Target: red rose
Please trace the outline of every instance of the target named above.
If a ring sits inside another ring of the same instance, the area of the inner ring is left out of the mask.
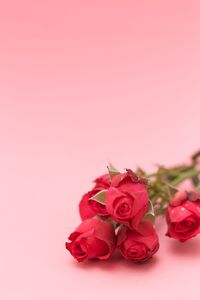
[[[189,192],[183,191],[177,193],[173,199],[171,200],[166,212],[166,218],[168,226],[168,230],[166,235],[173,238],[178,239],[183,242],[197,235],[200,231],[200,193],[192,191]]]
[[[87,259],[92,259],[97,258],[101,260],[107,259],[111,256],[115,249],[116,239],[114,230],[111,224],[105,221],[96,219],[88,219],[81,224],[69,237],[70,243],[66,241],[66,249],[70,251],[70,252],[74,258],[81,262]]]
[[[96,201],[91,200],[89,199],[102,190],[108,189],[110,185],[110,178],[108,174],[106,174],[101,176],[94,180],[95,186],[92,190],[85,194],[83,196],[79,204],[79,212],[82,220],[87,220],[85,219],[91,218],[96,215],[106,217],[109,215],[107,211],[106,206]]]
[[[121,253],[123,257],[134,262],[138,263],[143,262],[149,259],[156,253],[159,248],[159,242],[157,234],[150,221],[144,221],[142,222],[141,222],[137,229],[138,230],[131,230],[125,226],[119,231],[118,236],[118,241],[117,243],[119,247]]]
[[[100,176],[94,180],[95,186],[95,188],[99,188],[100,187],[102,189],[108,189],[110,186],[111,182],[109,174],[105,174]]]
[[[120,223],[122,223],[130,227],[136,227],[140,222],[147,211],[148,207],[148,198],[147,185],[145,180],[138,178],[136,174],[131,171],[128,171],[125,173],[114,176],[112,180],[111,185],[106,195],[106,208],[108,212],[111,216],[111,218]]]

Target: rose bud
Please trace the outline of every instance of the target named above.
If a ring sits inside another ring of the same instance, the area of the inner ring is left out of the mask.
[[[136,263],[141,263],[146,261],[152,257],[157,251],[159,248],[159,242],[157,234],[151,222],[149,221],[145,221],[141,222],[137,229],[132,230],[127,227],[123,226],[119,231],[118,236],[118,240],[117,244],[120,250],[121,254],[124,258],[132,261]]]
[[[200,193],[193,191],[182,191],[177,193],[171,201],[167,208],[166,213],[166,218],[168,226],[168,230],[166,234],[168,236],[179,240],[183,242],[197,235],[200,231]]]
[[[125,173],[116,175],[112,178],[111,185],[106,195],[106,208],[108,213],[110,214],[112,219],[118,222],[126,225],[131,228],[137,227],[140,222],[144,216],[148,209],[148,201],[149,201],[147,189],[147,185],[146,181],[137,177],[137,175],[130,170]]]
[[[110,178],[108,174],[106,174],[101,176],[94,180],[95,186],[94,188],[85,194],[83,196],[79,204],[79,212],[82,220],[87,220],[85,219],[91,218],[96,215],[104,217],[110,216],[109,215],[107,211],[106,206],[98,202],[90,200],[93,196],[102,190],[108,189],[110,185]]]
[[[105,221],[98,219],[88,219],[83,222],[74,232],[70,234],[69,239],[72,242],[66,242],[66,248],[77,261],[81,262],[87,259],[95,259],[106,260],[111,256],[115,249],[116,239],[114,230],[113,226],[109,223]]]

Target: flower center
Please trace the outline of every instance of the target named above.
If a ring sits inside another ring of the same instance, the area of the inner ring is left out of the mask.
[[[198,226],[198,223],[196,219],[190,217],[185,219],[179,223],[177,223],[175,227],[176,231],[177,232],[181,234],[184,234],[195,231]]]
[[[148,255],[146,247],[142,244],[138,243],[138,244],[133,245],[127,250],[127,254],[130,259],[135,260],[142,260],[146,259]]]
[[[119,209],[122,214],[126,214],[129,210],[130,208],[128,204],[127,203],[123,203],[121,204]]]

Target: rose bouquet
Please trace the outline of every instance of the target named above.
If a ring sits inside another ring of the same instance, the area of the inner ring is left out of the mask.
[[[156,172],[152,174],[148,174],[140,168],[135,171],[126,168],[124,172],[120,172],[111,165],[108,166],[108,173],[101,176],[94,180],[94,187],[88,192],[84,194],[79,204],[79,210],[82,222],[73,233],[70,234],[69,241],[65,244],[67,249],[77,261],[81,262],[87,259],[96,259],[105,260],[111,257],[117,248],[123,257],[136,263],[144,262],[151,258],[159,250],[159,241],[158,236],[154,227],[154,222],[157,216],[161,215],[165,217],[168,227],[166,235],[179,241],[184,242],[200,233],[200,181],[199,177],[200,171],[198,167],[199,163],[200,151],[192,156],[190,163],[181,165],[171,168],[167,168],[163,166],[158,166]],[[191,184],[189,190],[180,189],[181,184],[186,180],[190,180]]]

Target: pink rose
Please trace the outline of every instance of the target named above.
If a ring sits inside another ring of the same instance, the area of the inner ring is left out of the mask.
[[[106,195],[106,208],[112,219],[120,223],[122,223],[130,227],[137,227],[140,222],[146,213],[148,209],[148,201],[149,201],[146,181],[138,178],[136,174],[131,171],[128,171],[125,173],[114,176],[111,182],[111,185]]]
[[[188,192],[186,191],[182,191],[177,193],[173,199],[171,200],[169,205],[166,211],[166,218],[168,226],[168,230],[166,235],[173,238],[178,239],[183,242],[197,235],[200,231],[200,193],[192,191]]]
[[[111,224],[105,221],[98,219],[88,219],[83,222],[69,237],[70,242],[66,242],[66,248],[77,261],[81,262],[87,259],[94,259],[96,258],[102,260],[108,259],[111,256],[115,249],[116,239],[114,229]]]
[[[140,263],[145,261],[149,259],[156,253],[159,248],[159,242],[157,234],[150,221],[143,221],[138,227],[137,229],[131,230],[127,227],[123,226],[121,230],[119,230],[118,237],[118,241],[117,243],[121,253],[124,258],[132,261],[136,263]]]
[[[85,194],[83,196],[79,204],[79,212],[82,220],[87,220],[85,219],[91,218],[96,215],[104,217],[110,216],[109,215],[107,211],[106,206],[96,201],[91,200],[89,199],[102,190],[108,189],[110,185],[110,178],[108,174],[106,174],[101,176],[94,180],[95,185],[93,189]]]

